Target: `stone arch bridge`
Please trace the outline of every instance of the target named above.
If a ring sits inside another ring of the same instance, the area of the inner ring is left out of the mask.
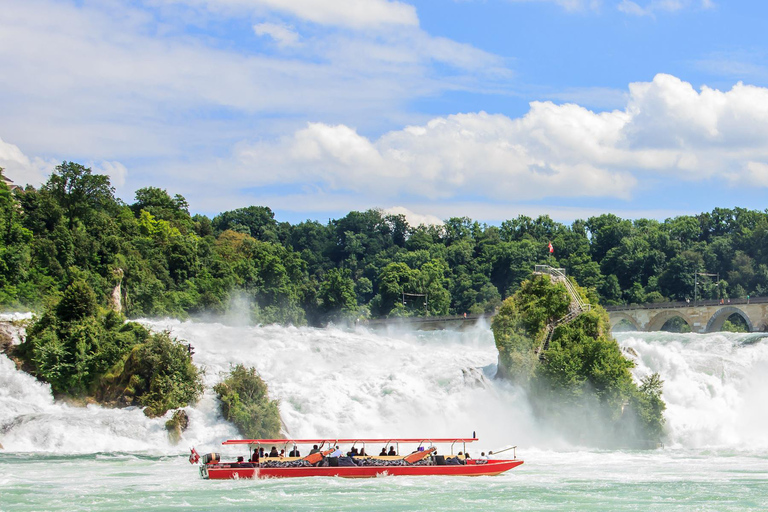
[[[690,326],[691,332],[700,333],[716,332],[721,330],[725,321],[732,315],[738,315],[744,320],[750,332],[768,330],[768,297],[761,297],[752,299],[735,299],[722,303],[718,300],[711,300],[692,302],[652,303],[649,304],[605,307],[609,314],[612,329],[623,322],[629,323],[635,331],[658,331],[672,318],[679,317]]]
[[[690,327],[692,332],[699,333],[716,332],[721,330],[725,321],[733,314],[742,316],[750,332],[768,331],[768,297],[748,299],[732,299],[722,304],[718,300],[690,302],[653,303],[638,305],[612,306],[604,307],[608,312],[612,329],[623,321],[628,322],[635,331],[659,331],[667,321],[675,317],[681,317]],[[473,327],[479,322],[489,322],[494,314],[480,315],[472,314],[440,317],[415,317],[399,319],[377,319],[366,322],[370,327],[379,327],[401,325],[420,330],[436,330],[450,328],[464,329]]]

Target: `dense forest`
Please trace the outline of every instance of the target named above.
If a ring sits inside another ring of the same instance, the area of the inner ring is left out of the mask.
[[[492,226],[463,217],[447,219],[442,226],[410,226],[403,215],[388,215],[379,210],[351,212],[344,217],[324,223],[309,220],[294,225],[277,221],[267,206],[253,206],[224,212],[212,218],[191,214],[185,198],[154,187],[140,188],[129,205],[117,198],[108,178],[74,162],[63,162],[38,190],[28,186],[12,192],[0,182],[0,306],[7,309],[30,308],[42,311],[48,301],[59,299],[74,281],[92,290],[100,306],[106,306],[117,283],[121,283],[123,308],[126,316],[183,316],[226,312],[236,304],[247,304],[253,323],[323,324],[344,317],[369,317],[454,314],[493,311],[528,278],[535,264],[546,263],[563,268],[605,305],[693,299],[695,273],[719,274],[719,278],[701,276],[696,294],[704,298],[760,296],[768,292],[768,212],[733,208],[658,221],[646,219],[627,220],[608,213],[563,225],[544,215],[534,219],[522,216]]]

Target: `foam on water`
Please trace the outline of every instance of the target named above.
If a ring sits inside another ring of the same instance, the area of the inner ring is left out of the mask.
[[[713,333],[709,334],[677,334],[660,332],[642,333],[618,333],[617,338],[622,346],[631,348],[637,353],[635,375],[642,376],[657,371],[664,381],[664,398],[667,404],[666,416],[669,442],[673,445],[691,448],[707,447],[765,451],[768,447],[768,432],[765,428],[768,417],[764,404],[768,401],[768,341],[760,334]]]
[[[221,418],[211,387],[236,363],[256,367],[278,400],[287,432],[293,437],[372,437],[469,436],[476,430],[483,443],[475,452],[516,443],[530,452],[541,450],[573,450],[533,419],[526,396],[513,386],[493,380],[497,353],[487,323],[465,332],[444,331],[414,332],[396,329],[384,332],[359,329],[233,326],[214,322],[146,320],[145,325],[158,330],[165,329],[195,346],[195,362],[205,370],[206,395],[195,407],[186,408],[192,422],[180,446],[170,445],[164,427],[165,418],[149,419],[138,409],[109,409],[97,406],[77,407],[53,401],[48,387],[20,371],[4,356],[0,356],[0,441],[8,452],[50,452],[79,453],[122,452],[176,454],[190,445],[218,450],[220,441],[239,436],[234,428]],[[715,334],[623,333],[618,336],[620,343],[638,353],[636,372],[637,378],[657,370],[664,380],[670,446],[686,449],[708,447],[731,450],[768,450],[763,404],[768,396],[768,344],[756,335]]]
[[[196,351],[195,360],[206,369],[206,385],[213,386],[236,362],[255,367],[268,383],[272,395],[280,400],[281,413],[288,433],[296,438],[321,436],[360,437],[469,436],[473,430],[480,431],[488,442],[503,443],[513,441],[524,431],[535,432],[524,395],[510,386],[492,382],[497,356],[492,336],[486,324],[462,333],[443,331],[414,333],[402,330],[378,333],[362,328],[351,330],[334,328],[322,329],[268,326],[260,328],[164,321],[149,323],[155,329],[170,329],[175,336],[191,341]]]

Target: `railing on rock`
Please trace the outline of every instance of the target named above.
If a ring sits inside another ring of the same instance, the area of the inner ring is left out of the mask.
[[[534,273],[539,274],[547,274],[551,276],[553,282],[558,282],[563,283],[571,299],[569,307],[569,312],[563,317],[547,325],[545,335],[539,347],[535,350],[535,354],[538,355],[540,360],[543,360],[543,354],[548,348],[554,331],[557,326],[569,323],[583,313],[591,310],[591,305],[584,302],[581,296],[577,291],[571,282],[566,276],[565,269],[559,268],[554,268],[547,265],[536,265]]]

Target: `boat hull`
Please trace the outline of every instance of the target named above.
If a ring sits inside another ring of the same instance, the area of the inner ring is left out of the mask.
[[[455,476],[489,476],[498,475],[522,464],[523,460],[493,460],[483,464],[478,464],[473,460],[464,465],[429,465],[407,466],[360,466],[338,467],[292,467],[280,468],[268,467],[256,468],[240,467],[230,464],[209,464],[201,467],[201,477],[208,479],[278,478],[311,477],[371,478],[388,475],[417,476],[432,475]]]

